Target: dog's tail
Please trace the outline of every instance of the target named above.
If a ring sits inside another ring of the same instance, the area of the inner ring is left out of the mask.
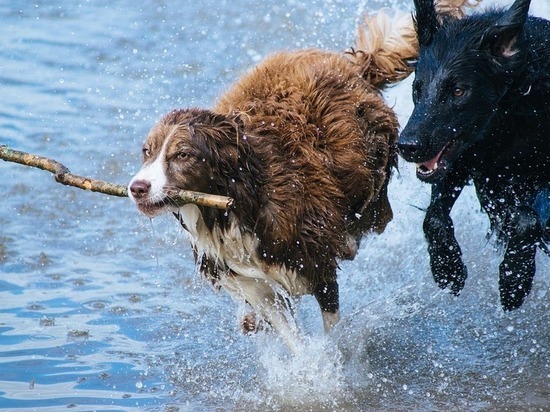
[[[356,40],[356,47],[346,54],[352,62],[360,66],[361,75],[374,86],[378,88],[382,88],[389,84],[398,82],[406,78],[414,69],[412,63],[417,59],[419,47],[413,16],[409,13],[396,12],[392,17],[382,10],[375,15],[365,15],[359,25]],[[440,19],[449,18],[461,18],[465,16],[467,8],[473,8],[483,0],[436,0],[436,10]]]
[[[436,0],[435,4],[436,12],[439,18],[444,17],[458,18],[462,18],[466,16],[466,12],[468,8],[474,8],[484,0]]]
[[[413,67],[410,63],[418,57],[418,43],[411,14],[397,12],[392,18],[383,10],[374,15],[365,15],[363,20],[359,26],[356,41],[356,48],[346,54],[353,62],[359,66],[361,74],[369,83],[378,88],[382,88],[387,84],[397,82],[405,78],[413,71]]]

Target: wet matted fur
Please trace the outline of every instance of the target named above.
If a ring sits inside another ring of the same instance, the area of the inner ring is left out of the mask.
[[[489,217],[492,231],[504,247],[504,255],[499,270],[500,297],[503,308],[509,310],[520,307],[529,293],[535,273],[535,256],[538,245],[547,251],[545,244],[549,237],[550,197],[550,21],[528,16],[530,0],[518,0],[507,10],[495,8],[460,19],[448,18],[439,21],[431,0],[415,0],[417,33],[420,41],[420,50],[413,87],[414,110],[400,137],[399,151],[406,160],[417,163],[417,175],[421,180],[432,183],[432,198],[425,217],[424,230],[428,243],[432,273],[441,288],[449,287],[455,295],[463,289],[467,273],[449,214],[464,185],[472,179],[481,205]]]
[[[363,234],[373,231],[381,233],[393,216],[386,191],[392,170],[396,163],[397,118],[381,97],[382,88],[409,75],[412,69],[406,62],[417,57],[417,45],[411,15],[390,19],[382,14],[366,20],[362,30],[369,30],[359,39],[357,52],[337,53],[313,49],[273,54],[236,82],[220,99],[213,109],[178,109],[164,116],[151,131],[143,147],[144,165],[129,184],[130,195],[142,212],[149,216],[172,211],[189,234],[200,271],[216,285],[228,291],[235,300],[248,303],[257,316],[245,316],[243,329],[253,330],[264,320],[279,332],[290,348],[295,349],[298,336],[292,313],[293,296],[314,294],[320,306],[326,331],[330,330],[339,319],[339,301],[336,274],[339,260],[354,258]],[[175,188],[231,196],[235,205],[227,212],[190,204],[180,208],[173,206],[167,193]]]

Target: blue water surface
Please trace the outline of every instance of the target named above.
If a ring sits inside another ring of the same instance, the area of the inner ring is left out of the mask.
[[[438,289],[431,278],[422,230],[422,209],[429,203],[429,187],[417,181],[410,165],[401,164],[389,188],[395,217],[384,234],[365,240],[354,262],[343,262],[340,273],[342,321],[329,336],[323,336],[321,317],[313,299],[305,297],[298,306],[298,320],[307,337],[307,350],[293,357],[275,337],[263,333],[249,337],[240,335],[236,314],[240,309],[227,295],[214,291],[197,276],[187,239],[171,216],[149,220],[139,215],[129,200],[58,185],[48,172],[1,161],[0,174],[0,409],[16,411],[154,411],[266,410],[287,411],[550,411],[550,259],[539,253],[533,291],[520,310],[504,314],[499,305],[497,276],[500,255],[484,237],[489,225],[471,190],[467,189],[452,212],[470,275],[463,293],[457,299]],[[410,2],[321,0],[213,1],[75,1],[0,2],[0,144],[57,159],[75,173],[125,185],[139,168],[141,142],[158,117],[175,107],[210,107],[229,84],[268,54],[276,50],[314,47],[342,51],[352,46],[359,14],[385,6],[410,11]],[[412,109],[409,79],[384,93],[403,125]],[[550,18],[550,6],[533,0],[533,9]]]

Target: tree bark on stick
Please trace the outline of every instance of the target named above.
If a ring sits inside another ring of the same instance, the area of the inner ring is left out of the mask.
[[[91,178],[81,176],[71,173],[67,167],[55,160],[45,157],[32,154],[25,152],[12,149],[4,145],[0,145],[0,159],[42,169],[53,173],[56,181],[62,184],[119,197],[128,197],[127,187]],[[169,193],[170,198],[176,205],[181,206],[188,203],[192,203],[203,206],[221,209],[227,209],[233,205],[233,199],[225,196],[216,195],[191,191],[182,190]]]

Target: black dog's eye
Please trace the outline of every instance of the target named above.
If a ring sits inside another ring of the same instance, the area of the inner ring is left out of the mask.
[[[466,91],[464,88],[459,87],[455,87],[453,90],[453,95],[456,97],[460,97],[464,96],[464,95]]]
[[[186,152],[182,151],[180,152],[178,152],[175,157],[180,160],[184,160],[190,155]]]

